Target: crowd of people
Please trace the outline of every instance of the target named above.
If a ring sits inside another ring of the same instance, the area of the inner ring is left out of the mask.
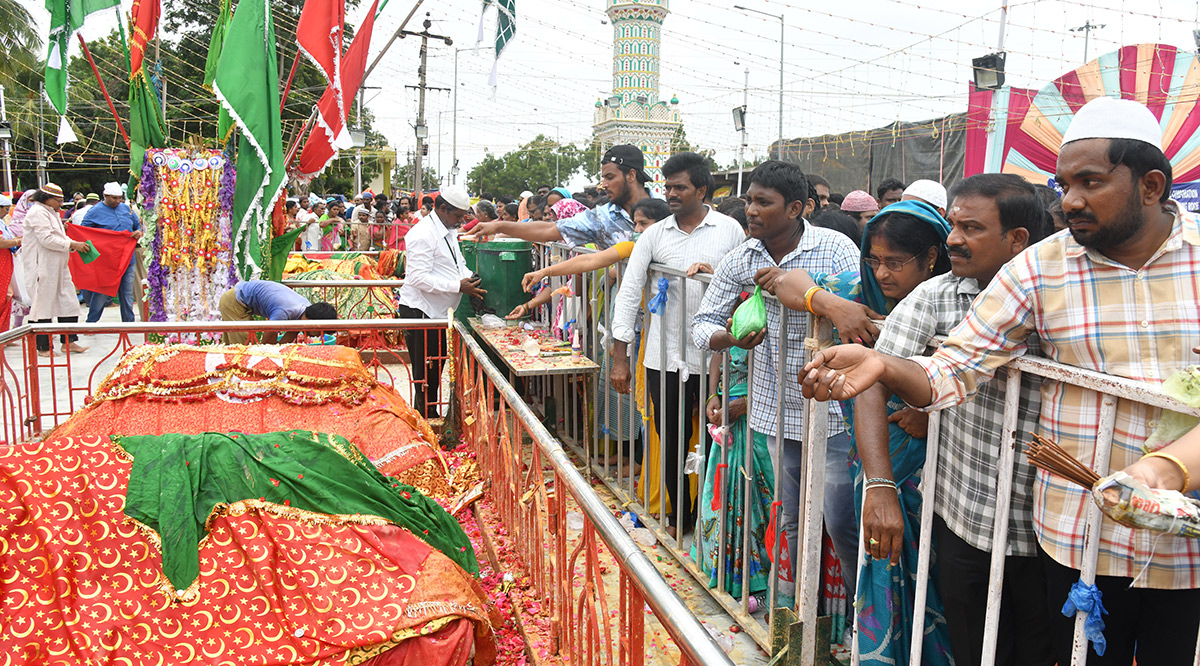
[[[784,161],[768,160],[750,172],[746,194],[714,200],[715,181],[704,156],[682,151],[662,163],[666,200],[651,197],[643,153],[634,145],[615,145],[603,155],[600,187],[576,192],[546,184],[512,198],[484,193],[475,204],[460,186],[422,198],[373,194],[287,199],[283,210],[301,251],[405,251],[405,280],[397,293],[398,317],[440,320],[465,297],[483,297],[490,285],[466,266],[458,231],[479,239],[503,236],[598,250],[526,274],[522,285],[532,296],[507,315],[523,319],[551,300],[544,281],[626,263],[606,325],[612,347],[602,349],[613,393],[641,392],[642,433],[623,455],[626,471],[642,466],[640,485],[649,503],[667,505],[667,532],[680,537],[698,524],[691,551],[715,587],[723,569],[727,592],[764,598],[771,582],[775,506],[781,531],[778,606],[792,605],[805,441],[803,399],[828,401],[823,520],[844,573],[863,664],[907,662],[914,623],[924,624],[924,663],[979,664],[986,616],[1006,390],[1003,365],[1025,353],[1105,374],[1153,383],[1194,362],[1200,341],[1200,218],[1170,200],[1172,166],[1162,152],[1160,123],[1138,102],[1100,98],[1079,109],[1063,138],[1054,190],[1009,174],[981,174],[952,182],[884,180],[873,188],[837,193],[826,179]],[[1186,539],[1157,536],[1105,521],[1095,586],[1081,586],[1087,492],[1033,468],[1019,455],[1014,476],[996,664],[1068,664],[1075,616],[1062,613],[1064,601],[1092,598],[1105,609],[1103,634],[1088,632],[1095,648],[1087,663],[1191,664],[1200,617],[1200,545]],[[77,321],[81,305],[66,264],[70,253],[89,249],[63,232],[72,223],[141,235],[141,223],[114,182],[99,195],[78,195],[68,208],[61,188],[48,183],[13,202],[1,197],[0,282],[9,283],[6,310],[16,300],[29,304],[28,321]],[[1079,388],[1026,375],[1020,382],[1015,438],[1022,443],[1040,432],[1087,465],[1095,459],[1102,400]],[[1143,449],[1154,417],[1149,407],[1118,400],[1110,463],[1155,488],[1195,491],[1188,468],[1200,464],[1200,434],[1192,433],[1160,452]],[[220,302],[226,320],[336,318],[332,305],[308,302],[276,283],[251,281],[230,290]],[[443,331],[406,331],[418,412],[433,417],[446,342]],[[933,501],[935,558],[925,609],[914,608],[921,502]],[[929,410],[943,410],[936,493],[922,493]],[[820,351],[804,366],[807,318],[786,313],[811,313],[832,320],[839,345]],[[764,300],[765,327],[736,336],[730,320],[757,287],[775,297]],[[706,459],[697,492],[680,495],[674,481],[690,447]],[[721,493],[720,446],[728,460],[755,459],[754,474]],[[120,281],[121,320],[132,321],[140,260],[134,258]],[[708,288],[685,288],[682,277],[651,278],[660,266],[688,275],[711,273]],[[731,370],[724,379],[715,353],[702,387],[704,352],[727,352]],[[87,294],[88,321],[96,321],[110,297]],[[721,516],[726,514],[725,550],[716,542]],[[642,295],[649,288],[663,306],[650,308]],[[38,353],[50,354],[49,339],[38,339]],[[650,499],[665,477],[666,496]],[[65,349],[86,349],[64,336]]]
[[[768,161],[753,169],[745,196],[713,201],[714,180],[701,155],[678,153],[663,164],[667,210],[653,211],[641,151],[618,145],[603,156],[601,199],[532,194],[518,202],[519,218],[479,222],[475,238],[498,235],[600,249],[525,276],[528,291],[552,275],[570,275],[627,260],[609,328],[612,389],[627,393],[643,371],[649,427],[668,444],[655,472],[666,476],[670,533],[687,532],[701,516],[691,551],[712,578],[724,567],[727,592],[763,595],[769,582],[768,527],[773,503],[780,504],[785,553],[796,553],[804,440],[803,397],[829,401],[824,519],[854,604],[857,640],[864,664],[907,662],[914,622],[925,624],[924,663],[978,664],[982,653],[1005,401],[1004,362],[1026,353],[1106,374],[1155,383],[1196,360],[1200,323],[1195,275],[1200,255],[1200,219],[1170,201],[1171,165],[1162,152],[1160,124],[1137,102],[1099,99],[1080,109],[1066,134],[1058,163],[1056,191],[1009,174],[980,174],[952,183],[883,181],[874,189],[837,194],[826,179],[786,162]],[[1091,663],[1191,664],[1200,616],[1200,553],[1193,540],[1155,535],[1105,521],[1095,587],[1081,584],[1087,492],[1033,468],[1019,456],[1014,477],[996,664],[1069,663],[1075,609],[1089,596],[1106,609],[1104,632],[1089,629]],[[1087,464],[1095,458],[1101,398],[1078,388],[1025,375],[1021,380],[1016,440],[1024,443],[1040,432]],[[1118,400],[1111,464],[1155,488],[1195,491],[1187,466],[1200,463],[1200,434],[1187,436],[1162,453],[1142,449],[1153,423],[1149,407]],[[914,609],[921,501],[933,501],[935,555],[926,609]],[[783,336],[784,309],[829,317],[841,342],[802,368],[805,318],[793,317]],[[642,295],[654,266],[713,274],[707,290],[683,290],[680,278],[667,278],[664,309],[648,314]],[[764,329],[735,338],[730,318],[756,285],[769,293]],[[708,460],[698,496],[675,496],[680,454],[696,443]],[[943,409],[936,494],[921,497],[930,409]],[[718,445],[741,461],[752,446],[756,475],[721,498]],[[700,351],[730,351],[729,386],[713,366],[708,386],[700,387]],[[722,501],[729,519],[724,562],[713,541]],[[720,427],[724,418],[734,422],[718,442],[697,434],[703,420]],[[744,531],[751,531],[750,570],[742,571]],[[702,389],[710,395],[704,414],[678,414],[699,403]],[[782,605],[790,604],[793,578],[783,570]],[[510,314],[521,318],[543,303],[535,297]],[[781,357],[786,359],[784,394],[778,395]],[[773,496],[775,468],[781,470],[781,497]],[[940,335],[950,339],[930,357]],[[657,475],[639,482],[657,489]],[[558,208],[571,199],[583,208]]]

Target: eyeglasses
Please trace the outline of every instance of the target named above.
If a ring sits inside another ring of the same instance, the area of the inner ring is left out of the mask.
[[[903,270],[906,265],[915,261],[918,257],[915,255],[909,259],[902,262],[895,260],[881,261],[873,257],[862,258],[862,262],[872,270],[877,270],[881,264],[887,268],[890,272],[898,272]]]

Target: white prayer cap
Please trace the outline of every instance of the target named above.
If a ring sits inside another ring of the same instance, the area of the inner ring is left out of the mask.
[[[909,196],[914,197],[932,205],[937,208],[945,208],[947,204],[947,192],[944,186],[937,182],[926,179],[919,179],[910,184],[903,192],[903,196]]]
[[[533,192],[526,190],[521,192],[519,199],[525,199],[533,196]]]
[[[1095,138],[1116,139],[1130,139],[1149,143],[1162,150],[1162,133],[1159,122],[1145,105],[1132,100],[1099,97],[1087,103],[1076,113],[1063,137],[1062,145],[1078,140]]]
[[[12,199],[8,196],[4,195],[0,195],[0,207],[12,206]]]
[[[104,184],[103,192],[104,196],[123,196],[124,194],[118,182],[109,182]]]
[[[469,196],[463,188],[456,186],[444,189],[440,193],[441,197],[449,204],[455,208],[466,211],[471,207]]]

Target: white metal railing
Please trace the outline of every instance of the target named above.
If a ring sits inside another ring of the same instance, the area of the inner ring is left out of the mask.
[[[570,440],[585,456],[599,447],[603,455],[590,461],[592,470],[625,505],[634,509],[683,568],[708,588],[708,577],[679,538],[666,532],[667,517],[662,500],[668,482],[676,483],[677,497],[687,497],[683,465],[686,443],[660,441],[660,469],[667,445],[677,446],[680,463],[675,479],[658,478],[659,510],[650,516],[645,506],[648,489],[635,487],[634,475],[613,464],[612,445],[633,459],[633,447],[625,445],[641,431],[634,406],[621,404],[630,417],[626,428],[613,428],[611,403],[620,398],[610,390],[611,360],[605,334],[612,319],[612,301],[625,271],[623,263],[614,268],[618,276],[614,283],[594,274],[575,275],[574,308],[591,316],[576,316],[576,325],[587,331],[585,353],[603,366],[592,393],[597,415],[589,430],[581,423],[569,430]],[[1063,382],[1102,394],[1096,469],[1107,473],[1118,399],[1200,416],[1200,411],[1165,396],[1153,385],[1074,367],[1035,357],[1021,357],[1008,363],[995,518],[982,664],[994,664],[1016,456],[1021,455],[1015,438],[1022,372],[1051,381]],[[805,449],[803,484],[796,504],[801,507],[798,553],[794,553],[797,613],[805,647],[797,663],[808,665],[824,658],[816,653],[816,621],[820,579],[820,565],[827,434],[825,405],[804,401]],[[925,609],[932,551],[932,522],[936,487],[939,482],[938,449],[942,441],[940,412],[930,414],[921,489],[923,497],[914,608]],[[799,379],[786,374],[788,354],[803,353],[807,359],[813,349],[832,342],[829,324],[797,311],[784,316],[779,338],[793,343],[781,346],[776,362],[778,395],[782,398],[786,385]],[[722,506],[718,582],[708,593],[765,649],[772,650],[769,629],[761,613],[752,613],[746,584],[739,599],[725,593],[726,507]],[[1089,505],[1082,581],[1094,583],[1102,515],[1097,506]],[[650,296],[658,276],[682,281],[681,290],[708,288],[709,276],[688,277],[676,269],[652,263],[645,296]],[[536,245],[535,262],[539,267],[588,250],[552,243]],[[909,663],[921,664],[926,610],[914,612]],[[748,484],[753,477],[752,440],[747,438],[747,457],[739,471],[721,476],[724,483]],[[1072,666],[1086,664],[1087,642],[1083,634],[1083,612],[1076,619]],[[779,558],[774,552],[768,603],[774,607],[778,592],[775,571]],[[707,386],[709,352],[701,352],[701,387]],[[689,321],[671,322],[671,335],[687,335]],[[775,502],[780,502],[780,459],[775,457]],[[704,388],[697,405],[701,428],[705,419]],[[783,412],[776,407],[776,438],[783,432]],[[749,571],[750,548],[743,548],[743,572]],[[856,575],[857,567],[843,564],[843,576]],[[636,382],[636,353],[630,352],[630,365]],[[662,413],[656,415],[659,434],[665,431]],[[550,288],[562,285],[567,278],[552,278]],[[723,469],[734,469],[736,464],[722,457]],[[858,663],[856,639],[851,647],[853,663]],[[682,508],[675,506],[672,511],[677,526]],[[722,360],[722,375],[728,376],[728,358]],[[666,386],[660,386],[660,405],[665,402]],[[721,408],[728,424],[728,398]],[[866,556],[859,538],[859,562]],[[668,326],[661,326],[659,335],[668,336]],[[679,409],[680,433],[685,409]],[[555,323],[539,316],[540,324]],[[683,385],[677,391],[683,403]],[[729,497],[724,487],[720,497]]]

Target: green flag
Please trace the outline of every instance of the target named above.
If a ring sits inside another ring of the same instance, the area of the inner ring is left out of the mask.
[[[130,81],[129,93],[130,149],[130,162],[131,184],[141,179],[143,162],[147,148],[166,148],[166,140],[161,113],[161,107],[144,71],[136,72]]]
[[[205,66],[204,87],[211,91],[215,77],[225,38],[229,25],[232,19],[231,0],[221,0],[219,12],[210,42]],[[219,108],[218,129],[217,139],[223,143],[228,140],[230,132],[233,126],[233,120],[223,105]]]
[[[59,143],[76,140],[65,118],[67,106],[67,57],[70,40],[82,25],[89,14],[119,5],[119,0],[45,0],[45,7],[51,16],[48,40],[49,48],[46,61],[45,74],[45,92],[52,105],[60,116]]]
[[[285,168],[281,131],[276,44],[269,0],[241,0],[228,27],[213,83],[214,93],[240,129],[236,166],[236,183],[232,214],[234,260],[243,279],[257,279],[270,262],[271,210],[284,185]]]

